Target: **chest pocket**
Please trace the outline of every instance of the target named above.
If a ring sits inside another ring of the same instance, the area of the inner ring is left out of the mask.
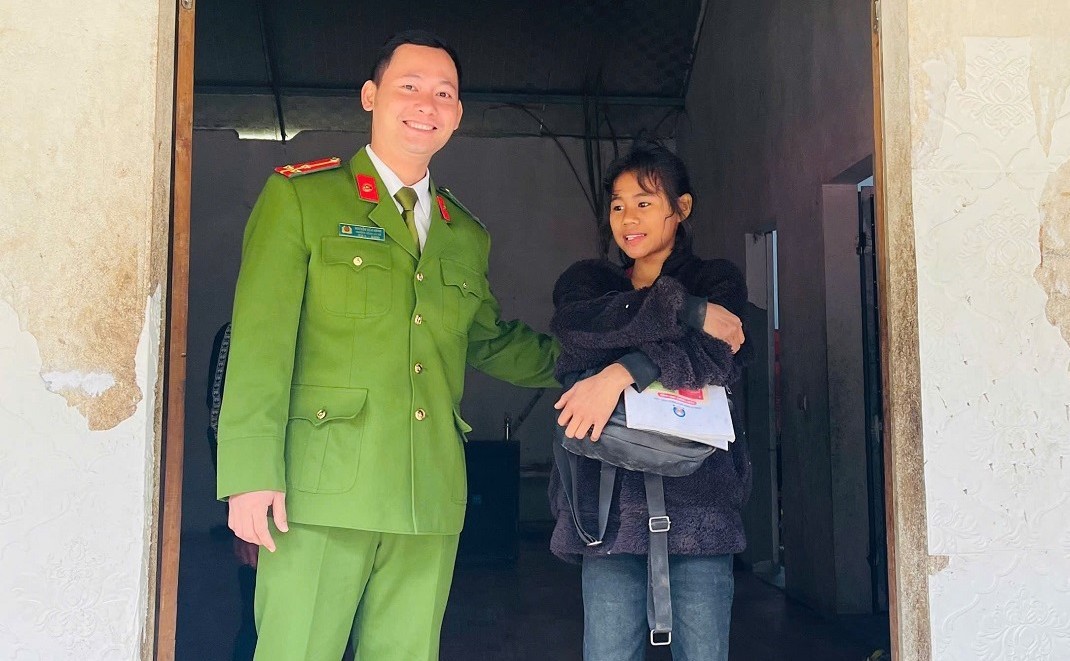
[[[382,315],[389,311],[392,303],[390,246],[385,243],[339,237],[324,237],[321,241],[321,259],[323,263],[325,290],[322,294],[324,308],[329,312],[350,317],[366,317]]]
[[[443,286],[443,319],[446,329],[459,334],[466,334],[473,318],[485,295],[485,278],[481,273],[459,262],[443,259],[441,263]]]

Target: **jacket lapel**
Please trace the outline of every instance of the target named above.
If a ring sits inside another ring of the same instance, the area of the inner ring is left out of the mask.
[[[354,191],[362,208],[366,210],[368,219],[383,229],[389,237],[415,258],[419,258],[418,251],[395,203],[366,153],[366,149],[362,148],[350,161],[350,170],[353,180]],[[373,184],[369,192],[367,183]]]
[[[431,196],[430,200],[431,204],[430,225],[427,238],[425,242],[423,253],[423,258],[438,256],[449,251],[451,245],[454,239],[452,226],[443,219],[437,200],[437,190],[432,179],[429,184]]]

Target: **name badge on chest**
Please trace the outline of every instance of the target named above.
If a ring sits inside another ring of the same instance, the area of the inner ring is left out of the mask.
[[[342,237],[377,241],[385,241],[385,231],[383,228],[340,223],[338,235]]]

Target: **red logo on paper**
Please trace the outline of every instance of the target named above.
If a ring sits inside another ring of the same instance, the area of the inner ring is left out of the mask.
[[[374,177],[364,174],[356,174],[356,180],[359,197],[365,201],[379,203],[379,195]]]
[[[442,217],[445,222],[449,223],[451,220],[445,201],[442,196],[436,196],[438,206]]]

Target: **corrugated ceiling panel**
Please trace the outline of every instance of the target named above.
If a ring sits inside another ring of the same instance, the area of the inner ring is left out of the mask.
[[[682,0],[672,3],[626,0],[531,2],[476,0],[468,2],[432,2],[424,0],[396,3],[326,0],[311,3],[280,0],[261,0],[268,25],[280,86],[356,90],[366,78],[374,53],[387,37],[402,28],[421,27],[438,33],[459,51],[464,69],[464,90],[470,92],[577,94],[597,92],[611,96],[683,97],[695,31],[703,1]],[[198,85],[269,84],[259,32],[257,0],[198,4],[197,47],[197,81]]]

